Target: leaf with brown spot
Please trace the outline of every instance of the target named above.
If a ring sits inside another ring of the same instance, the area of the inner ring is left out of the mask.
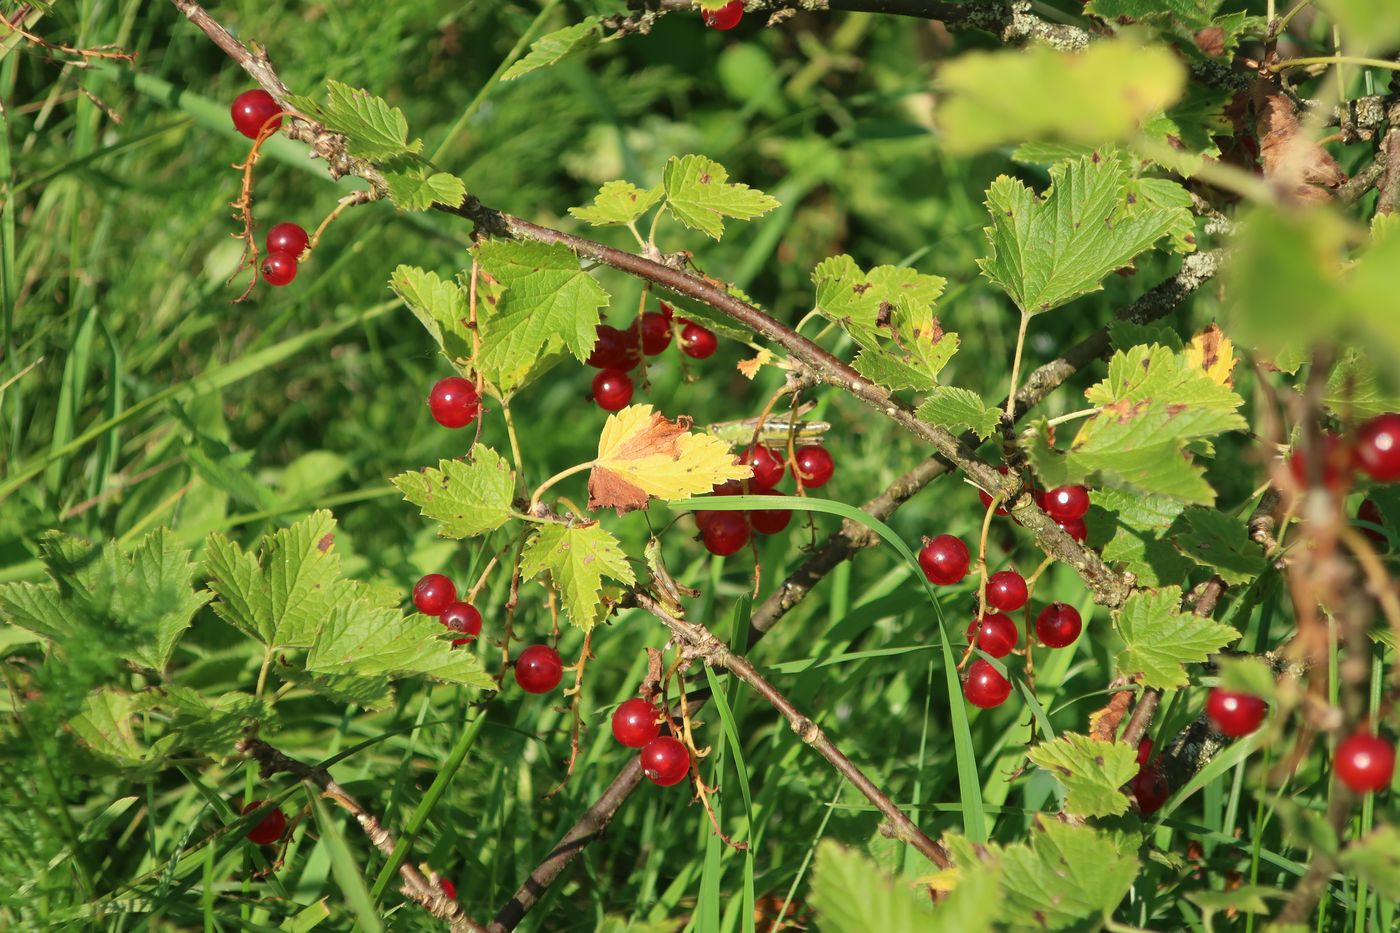
[[[1233,386],[1233,371],[1238,362],[1233,352],[1233,344],[1216,323],[1213,323],[1193,338],[1189,347],[1184,350],[1187,362],[1204,370],[1211,379],[1221,385]]]
[[[589,481],[590,509],[615,508],[620,513],[645,506],[650,497],[674,501],[710,491],[716,485],[753,475],[750,466],[739,464],[726,443],[710,435],[690,433],[690,419],[683,417],[673,423],[647,405],[632,405],[609,417],[604,427]]]

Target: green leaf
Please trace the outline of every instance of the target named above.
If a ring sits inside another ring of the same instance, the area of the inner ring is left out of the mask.
[[[1265,897],[1286,898],[1288,893],[1279,889],[1246,885],[1222,891],[1210,890],[1189,891],[1185,893],[1186,898],[1208,913],[1213,913],[1225,910],[1234,910],[1247,913],[1262,914],[1271,912],[1265,901]],[[1270,931],[1278,929],[1270,925]]]
[[[1264,570],[1266,562],[1259,547],[1249,539],[1245,522],[1213,509],[1192,506],[1181,515],[1187,529],[1176,535],[1176,546],[1188,557],[1200,565],[1210,568],[1231,586],[1250,582]]]
[[[1118,614],[1117,627],[1127,646],[1117,657],[1117,666],[1121,674],[1138,675],[1143,686],[1164,689],[1186,686],[1188,681],[1183,665],[1202,662],[1238,638],[1240,633],[1230,626],[1189,613],[1180,613],[1181,591],[1179,587],[1171,586],[1149,592],[1137,592],[1130,596]]]
[[[308,97],[291,96],[289,100],[295,108],[323,124],[329,129],[345,136],[348,150],[355,157],[375,161],[418,152],[422,147],[422,140],[408,141],[408,124],[401,110],[391,106],[381,98],[331,79],[326,83],[327,99],[323,105]]]
[[[1082,734],[1064,733],[1050,742],[1043,742],[1030,750],[1029,759],[1038,766],[1051,772],[1066,789],[1065,811],[1076,816],[1097,817],[1121,814],[1127,810],[1129,800],[1119,789],[1138,772],[1136,749],[1122,744],[1100,741]]]
[[[81,712],[67,723],[84,745],[100,756],[124,768],[138,768],[157,765],[169,751],[174,741],[173,737],[162,738],[149,747],[137,737],[132,717],[138,706],[130,694],[113,689],[104,688],[90,694],[84,699]]]
[[[609,181],[600,188],[591,205],[570,208],[569,213],[575,217],[596,226],[602,226],[632,223],[658,203],[664,195],[662,185],[643,190],[627,181]]]
[[[533,42],[528,53],[510,66],[501,76],[501,81],[509,81],[541,68],[553,65],[568,58],[592,49],[602,41],[600,17],[590,16],[581,22],[546,34]]]
[[[403,164],[392,167],[385,166],[383,172],[390,198],[398,209],[406,211],[427,211],[436,203],[451,207],[461,204],[466,195],[465,183],[459,178],[447,172],[435,171],[425,163],[399,160]]]
[[[152,705],[172,713],[169,727],[172,747],[192,750],[215,757],[224,757],[233,753],[237,743],[247,732],[250,726],[256,726],[266,733],[274,730],[274,716],[265,703],[246,693],[234,692],[220,694],[211,700],[188,688],[172,686],[149,698]]]
[[[306,670],[313,673],[367,677],[400,677],[424,673],[439,680],[485,689],[494,688],[494,682],[482,669],[480,660],[475,652],[453,649],[448,633],[438,620],[419,614],[405,615],[396,607],[376,607],[362,599],[333,609],[307,657]]]
[[[1124,23],[1138,20],[1171,18],[1179,20],[1185,25],[1198,28],[1210,22],[1211,17],[1220,5],[1220,0],[1091,0],[1085,7],[1085,13],[1098,17],[1110,23]]]
[[[1041,199],[1022,182],[1000,175],[988,190],[986,204],[993,224],[983,230],[990,246],[990,257],[978,261],[983,273],[1010,296],[1023,313],[1038,315],[1100,288],[1103,277],[1131,263],[1134,258],[1183,223],[1180,209],[1130,203],[1127,172],[1119,158],[1083,158],[1055,165],[1051,170],[1051,187]]]
[[[1094,511],[1090,514],[1091,529],[1105,523],[1112,528],[1112,535],[1100,550],[1105,561],[1120,565],[1137,576],[1139,584],[1154,588],[1170,581],[1183,579],[1192,567],[1192,562],[1185,558],[1172,543],[1172,529],[1180,527],[1179,517],[1186,506],[1179,500],[1164,496],[1144,495],[1111,489],[1096,489],[1090,493],[1091,503],[1110,520],[1106,523],[1097,522]]]
[[[675,218],[686,226],[700,231],[717,240],[723,235],[725,218],[749,220],[780,206],[776,199],[760,191],[738,183],[727,183],[728,173],[722,165],[698,154],[669,159],[663,172],[663,184],[666,195],[666,206]]]
[[[819,845],[808,898],[821,920],[820,929],[829,933],[917,933],[947,928],[937,922],[926,896],[916,891],[907,879],[893,879],[866,856],[826,839]]]
[[[585,525],[548,524],[541,526],[527,544],[521,560],[521,577],[528,580],[547,570],[554,586],[561,594],[563,605],[573,623],[587,632],[603,618],[610,607],[601,601],[600,593],[604,576],[630,586],[634,581],[634,573],[616,538],[597,523]]]
[[[1051,930],[1080,927],[1079,921],[1098,919],[1115,908],[1131,888],[1139,867],[1135,853],[1139,840],[1125,834],[1100,832],[1092,827],[1050,821],[1041,823],[1031,835],[1030,844],[1010,846],[1002,852],[1003,898],[1002,918],[1014,929],[1030,928]],[[1087,924],[1081,928],[1090,930],[1098,924]]]
[[[0,615],[6,623],[19,626],[43,637],[59,641],[81,629],[81,609],[63,596],[55,582],[41,585],[22,582],[0,585]]]
[[[1194,251],[1196,247],[1196,221],[1191,211],[1193,205],[1190,194],[1181,184],[1166,178],[1132,178],[1126,185],[1127,198],[1133,203],[1168,212],[1174,220],[1168,231],[1173,252],[1182,254]]]
[[[472,352],[468,295],[457,283],[439,278],[436,274],[414,266],[399,265],[391,276],[390,287],[404,302],[453,362],[461,366],[470,360]]]
[[[825,260],[814,269],[812,278],[816,288],[816,310],[825,318],[841,325],[863,348],[880,349],[884,340],[895,339],[899,353],[932,373],[933,378],[957,349],[957,335],[941,329],[931,308],[945,289],[946,279],[921,273],[911,268],[882,265],[864,273],[849,256],[839,255]]]
[[[955,432],[971,430],[984,440],[997,431],[1001,412],[986,405],[979,396],[969,390],[951,387],[936,386],[918,408],[917,415],[921,420],[938,425]]]
[[[1337,413],[1348,412],[1355,418],[1370,418],[1390,411],[1400,411],[1400,394],[1395,391],[1395,378],[1391,371],[1379,372],[1372,361],[1357,348],[1345,350],[1329,377],[1323,400],[1324,405]],[[1388,384],[1383,386],[1382,379]]]
[[[498,528],[509,520],[515,485],[514,473],[503,458],[491,448],[478,444],[471,449],[469,461],[441,460],[438,469],[429,468],[396,476],[392,480],[407,500],[418,506],[424,516],[441,523],[440,536],[451,538],[473,537]]]
[[[1345,870],[1355,873],[1372,886],[1381,897],[1391,901],[1400,900],[1400,832],[1394,825],[1382,825],[1364,837],[1351,843],[1340,855],[1339,861]]]
[[[1164,324],[1142,324],[1116,319],[1108,324],[1111,345],[1116,350],[1127,350],[1135,346],[1156,344],[1168,347],[1176,353],[1184,350],[1181,336]]]

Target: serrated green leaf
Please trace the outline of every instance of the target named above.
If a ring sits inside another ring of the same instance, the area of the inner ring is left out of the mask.
[[[400,109],[391,106],[381,98],[331,79],[326,83],[327,99],[323,104],[306,97],[290,97],[293,106],[332,130],[345,136],[348,150],[352,156],[369,160],[381,160],[417,152],[423,147],[420,139],[409,141],[407,121]]]
[[[1130,596],[1117,615],[1117,627],[1127,647],[1116,658],[1120,673],[1140,676],[1140,682],[1147,687],[1163,689],[1185,686],[1189,682],[1183,665],[1202,662],[1238,638],[1240,633],[1230,626],[1189,613],[1180,613],[1181,591],[1179,587],[1171,586],[1149,592],[1137,592]]]
[[[478,444],[471,449],[469,461],[442,460],[437,469],[430,468],[398,475],[392,481],[410,502],[418,506],[424,516],[441,523],[440,536],[451,538],[473,537],[498,528],[509,520],[515,485],[514,473],[503,458],[491,448]]]
[[[1346,871],[1354,872],[1371,885],[1382,898],[1393,901],[1400,900],[1400,832],[1394,825],[1382,825],[1362,838],[1351,843],[1340,855],[1339,860]]]
[[[1354,418],[1370,418],[1387,412],[1400,411],[1400,393],[1396,392],[1395,379],[1391,371],[1378,372],[1373,362],[1359,349],[1353,348],[1346,351],[1329,376],[1323,400],[1324,405],[1338,413],[1349,412]],[[1383,378],[1388,385],[1381,384]]]
[[[400,164],[382,167],[390,198],[398,209],[406,211],[427,211],[436,203],[451,207],[461,204],[466,195],[465,183],[459,178],[447,172],[435,171],[425,163],[397,160]]]
[[[1136,749],[1126,745],[1096,740],[1086,735],[1064,733],[1052,741],[1041,743],[1030,750],[1029,759],[1038,766],[1052,773],[1065,788],[1064,811],[1077,816],[1098,817],[1120,814],[1127,811],[1129,800],[1119,789],[1138,772]]]
[[[1199,28],[1210,22],[1211,17],[1220,5],[1219,0],[1091,0],[1085,7],[1085,13],[1098,17],[1110,23],[1124,23],[1155,18],[1173,18],[1192,28]]]
[[[698,230],[717,240],[723,235],[725,218],[748,220],[761,215],[779,206],[777,199],[746,185],[727,182],[728,171],[718,163],[698,154],[669,159],[662,174],[667,208],[675,218],[688,227]]]
[[[521,577],[527,580],[547,570],[573,624],[588,632],[604,616],[608,608],[599,598],[604,576],[629,586],[635,581],[633,571],[615,537],[595,523],[586,525],[549,524],[541,526],[527,544],[521,560]]]
[[[1114,320],[1108,324],[1111,346],[1116,350],[1125,351],[1135,346],[1156,344],[1168,347],[1175,352],[1180,352],[1183,348],[1182,338],[1168,326],[1160,324],[1141,324],[1120,320]]]
[[[509,81],[541,68],[553,65],[568,58],[596,47],[603,40],[599,16],[590,16],[581,22],[546,34],[533,42],[528,53],[510,66],[501,76],[501,81]]]
[[[449,357],[460,366],[468,362],[472,353],[468,295],[456,282],[441,279],[434,273],[414,266],[399,265],[391,276],[390,287],[404,302]]]
[[[151,704],[172,714],[169,725],[172,748],[185,749],[218,757],[232,754],[238,741],[248,732],[250,726],[255,726],[268,733],[275,729],[274,715],[265,703],[249,694],[235,691],[221,694],[211,700],[188,688],[172,686],[149,698]]]
[[[810,903],[821,919],[820,929],[834,933],[869,933],[876,930],[886,933],[921,933],[925,931],[946,929],[930,908],[927,897],[916,892],[907,880],[897,881],[860,853],[826,839],[819,846],[811,884]]]
[[[1126,190],[1130,202],[1170,213],[1174,221],[1168,231],[1173,252],[1183,254],[1196,250],[1196,220],[1191,212],[1193,204],[1190,195],[1182,185],[1169,179],[1155,178],[1134,178],[1127,181]]]
[[[983,229],[991,250],[989,257],[978,261],[983,273],[1010,296],[1023,313],[1040,314],[1101,288],[1102,278],[1125,265],[1181,224],[1180,209],[1130,203],[1127,172],[1120,159],[1080,158],[1051,168],[1051,187],[1041,199],[1022,182],[1002,175],[988,189],[986,203],[993,225]]]
[[[591,205],[570,208],[569,213],[575,217],[596,226],[602,226],[632,223],[658,203],[665,194],[660,185],[645,190],[626,181],[609,181],[601,187]]]
[[[1095,146],[1080,143],[1032,142],[1021,143],[1011,154],[1012,160],[1026,164],[1048,165],[1062,161],[1092,155]]]
[[[1013,929],[1095,929],[1095,922],[1118,905],[1130,889],[1140,867],[1135,853],[1139,840],[1125,834],[1099,831],[1090,826],[1044,821],[1032,832],[1029,844],[1012,845],[1001,851],[1003,904],[1000,917]]]
[[[1239,585],[1251,581],[1265,569],[1266,561],[1258,546],[1249,540],[1247,529],[1244,522],[1214,509],[1190,507],[1181,515],[1186,527],[1175,536],[1176,546],[1188,557],[1200,565],[1210,568],[1228,584]]]
[[[814,269],[812,279],[816,287],[815,310],[827,319],[839,324],[864,348],[881,348],[884,338],[906,343],[917,340],[928,345],[928,350],[908,351],[903,355],[937,360],[957,347],[956,334],[943,332],[931,308],[943,292],[946,282],[942,277],[920,273],[913,269],[886,265],[876,267],[865,273],[849,256],[839,255],[825,260]],[[952,348],[939,346],[946,339],[953,339]],[[947,360],[944,356],[935,369],[941,369]]]
[[[422,674],[444,681],[484,689],[494,688],[494,682],[482,669],[481,661],[475,652],[453,648],[447,632],[438,620],[419,614],[405,615],[396,607],[376,607],[362,599],[333,609],[306,658],[306,670],[313,673],[367,677],[399,677]]]
[[[1111,489],[1096,489],[1090,493],[1092,507],[1106,514],[1113,534],[1100,550],[1104,560],[1112,564],[1120,564],[1135,575],[1142,586],[1153,587],[1184,578],[1193,565],[1172,543],[1173,528],[1179,526],[1179,517],[1186,506],[1182,501],[1164,496],[1144,495]]]
[[[69,720],[68,725],[86,747],[98,755],[123,768],[142,768],[156,766],[172,748],[174,736],[163,737],[148,747],[137,737],[132,719],[136,706],[132,695],[115,689],[104,688],[93,692],[84,699],[81,712]]]
[[[62,597],[56,584],[35,584],[20,582],[0,585],[0,620],[26,629],[45,638],[60,640],[67,634],[78,631],[80,624],[78,607]]]
[[[392,706],[395,692],[390,682],[382,677],[365,677],[353,675],[319,674],[293,669],[283,669],[280,673],[289,680],[337,703],[348,704],[352,703],[371,710],[381,710]]]
[[[917,414],[921,420],[938,425],[955,432],[970,430],[985,440],[998,430],[1001,412],[997,409],[987,406],[977,394],[965,389],[952,387],[936,386],[918,408]]]

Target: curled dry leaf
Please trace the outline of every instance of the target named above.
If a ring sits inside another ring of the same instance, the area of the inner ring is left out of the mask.
[[[751,467],[739,463],[725,442],[709,435],[689,433],[690,418],[669,421],[649,405],[632,405],[609,417],[601,435],[598,454],[589,478],[590,509],[615,508],[620,513],[645,506],[650,497],[675,501],[708,492],[716,485],[752,476]]]
[[[1333,190],[1347,179],[1338,164],[1322,146],[1302,133],[1295,104],[1288,96],[1278,90],[1260,84],[1256,89],[1256,133],[1259,139],[1264,176],[1297,201],[1312,202],[1331,200]]]

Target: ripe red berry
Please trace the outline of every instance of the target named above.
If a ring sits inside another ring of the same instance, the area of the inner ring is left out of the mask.
[[[1066,521],[1057,521],[1058,526],[1077,542],[1083,543],[1087,537],[1087,526],[1082,518],[1079,518]]]
[[[717,10],[702,10],[702,18],[707,26],[722,31],[732,29],[741,20],[744,10],[743,0],[733,0]]]
[[[703,544],[710,553],[717,556],[726,556],[731,555],[742,549],[750,540],[750,529],[744,513],[740,511],[716,511],[701,529]]]
[[[446,879],[440,879],[440,885],[445,896],[450,900],[457,900],[457,892],[454,883]]]
[[[1090,506],[1089,496],[1086,487],[1079,485],[1066,485],[1052,489],[1042,497],[1041,507],[1053,518],[1060,522],[1065,522],[1082,518],[1087,512]]]
[[[613,736],[622,745],[633,748],[642,748],[658,737],[660,729],[658,709],[652,704],[640,698],[632,698],[622,703],[613,714],[611,722]]]
[[[1389,788],[1394,773],[1396,753],[1395,747],[1378,736],[1365,732],[1357,732],[1342,741],[1337,747],[1334,765],[1338,779],[1356,793],[1378,792]]]
[[[248,840],[259,845],[268,845],[276,842],[281,838],[286,826],[286,818],[280,809],[273,809],[264,815],[260,821],[245,835]],[[250,802],[242,808],[242,814],[247,814],[255,810],[263,805],[264,800],[255,800]]]
[[[1160,809],[1167,801],[1172,793],[1166,778],[1154,764],[1144,764],[1130,784],[1141,815],[1148,816]]]
[[[805,445],[795,450],[795,468],[804,488],[817,488],[825,484],[831,479],[834,472],[834,461],[828,450],[820,445]]]
[[[610,369],[624,371],[632,370],[640,361],[640,350],[635,331],[623,331],[605,324],[599,324],[596,328],[596,339],[594,347],[586,362],[588,366],[600,369]]]
[[[454,376],[439,380],[432,388],[428,400],[431,414],[435,421],[444,427],[456,429],[465,427],[473,422],[480,414],[480,396],[474,384],[465,378]]]
[[[961,540],[951,535],[943,534],[931,539],[926,540],[918,555],[919,563],[928,580],[936,585],[949,585],[959,583],[966,575],[970,566],[970,555],[967,547]]]
[[[717,339],[714,333],[701,325],[684,319],[679,319],[683,326],[680,336],[679,344],[682,352],[695,359],[705,359],[712,355],[717,349]]]
[[[640,327],[642,350],[647,355],[655,355],[665,350],[671,342],[672,338],[671,324],[669,315],[659,312],[645,312],[640,319]]]
[[[1356,515],[1357,519],[1379,526],[1384,526],[1383,517],[1378,506],[1374,500],[1368,498],[1363,501],[1358,508]],[[1374,547],[1383,552],[1389,550],[1389,540],[1384,533],[1370,528],[1361,528],[1362,533],[1370,540]]]
[[[263,278],[269,284],[275,286],[284,286],[293,281],[297,274],[298,264],[296,253],[280,252],[270,252],[263,260],[260,267]]]
[[[754,530],[761,534],[768,535],[776,534],[784,530],[790,523],[793,512],[789,509],[759,509],[748,512],[749,521]],[[784,495],[780,490],[766,490],[765,495]]]
[[[785,463],[782,457],[766,446],[758,445],[746,449],[740,457],[740,462],[752,467],[753,475],[748,481],[751,492],[767,492],[777,485],[785,474]]]
[[[1205,707],[1206,714],[1219,731],[1228,737],[1240,737],[1255,731],[1262,722],[1267,711],[1267,704],[1261,698],[1247,693],[1227,691],[1219,688],[1213,688],[1208,695]]]
[[[670,735],[658,737],[649,742],[641,751],[640,758],[643,772],[648,779],[659,786],[671,786],[678,783],[685,778],[688,773],[690,764],[690,756],[683,743]]]
[[[1007,616],[999,613],[991,613],[981,616],[980,622],[974,621],[967,630],[967,637],[971,640],[976,636],[976,647],[993,657],[1000,658],[1009,654],[1015,647],[1018,641],[1018,631],[1014,621]]]
[[[992,502],[992,495],[978,487],[978,495],[984,509],[990,506]],[[1008,510],[1003,506],[999,505],[994,513],[999,516],[1003,516],[1008,514]],[[999,473],[1006,476],[1009,472],[1007,465],[1001,465],[996,468]]]
[[[1008,679],[1002,676],[993,666],[983,659],[978,659],[970,666],[963,686],[965,697],[974,705],[984,709],[998,706],[1007,699],[1011,691],[1011,685]]]
[[[1029,596],[1025,580],[1019,573],[1013,570],[996,572],[988,578],[986,597],[988,605],[1003,612],[1012,612],[1024,606]]]
[[[592,397],[599,407],[607,411],[617,411],[627,406],[633,396],[634,386],[632,379],[623,371],[611,369],[605,369],[596,374],[592,382]]]
[[[1341,490],[1350,483],[1353,464],[1353,451],[1339,435],[1327,433],[1322,436],[1322,482],[1324,487],[1333,491]],[[1289,460],[1289,468],[1295,482],[1301,487],[1308,487],[1307,459],[1302,448],[1295,450]]]
[[[439,616],[452,604],[457,600],[455,586],[449,578],[441,574],[429,574],[422,577],[413,588],[412,596],[414,604],[421,613],[431,616]]]
[[[1400,479],[1400,413],[1390,412],[1375,417],[1360,427],[1355,446],[1355,457],[1360,467],[1373,479],[1380,482],[1393,482]]]
[[[460,646],[474,641],[482,629],[482,616],[472,604],[456,600],[444,609],[439,617],[439,621],[451,631],[464,634],[469,637],[452,640],[453,646]]]
[[[522,650],[515,660],[515,678],[518,685],[528,692],[538,694],[550,691],[557,687],[562,677],[563,667],[562,659],[556,650],[546,645],[532,645]]]
[[[1153,739],[1144,737],[1139,743],[1137,750],[1137,763],[1141,765],[1147,763],[1150,757],[1154,744]]]
[[[299,257],[309,244],[309,237],[305,230],[299,225],[289,222],[283,222],[275,225],[268,231],[266,243],[269,252],[281,252],[288,253],[295,257]]]
[[[271,94],[264,90],[256,89],[241,93],[234,101],[231,107],[231,115],[236,129],[247,138],[256,139],[266,124],[269,132],[275,131],[283,124],[280,118],[274,123],[267,122],[283,111]]]
[[[1061,648],[1072,644],[1080,635],[1082,628],[1082,620],[1079,612],[1071,606],[1057,601],[1041,610],[1036,619],[1036,637],[1039,642],[1050,648]]]

